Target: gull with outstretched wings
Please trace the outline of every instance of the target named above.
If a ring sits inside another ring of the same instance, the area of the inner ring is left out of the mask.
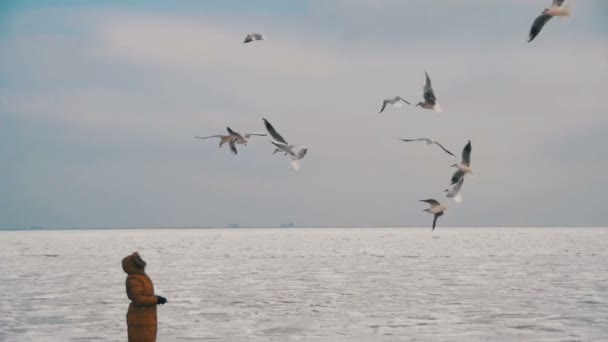
[[[270,142],[276,146],[275,153],[280,151],[288,155],[292,158],[292,166],[295,170],[299,170],[300,166],[300,160],[303,159],[307,152],[308,148],[305,146],[290,145],[276,130],[270,123],[269,121],[264,118],[263,120],[266,128],[271,137],[275,140]]]
[[[251,136],[266,136],[266,133],[247,133],[241,134],[233,130],[229,127],[226,127],[228,134],[226,135],[213,135],[201,137],[198,136],[194,138],[200,139],[219,138],[220,140],[219,147],[221,148],[223,144],[228,143],[231,151],[235,156],[238,152],[235,144],[242,144],[247,145],[248,141]]]
[[[437,141],[431,138],[418,138],[414,139],[399,139],[402,141],[406,142],[425,141],[427,145],[435,144],[436,145],[442,149],[446,153],[455,157],[455,155],[444,147],[444,146]]]
[[[460,163],[451,165],[451,167],[456,167],[457,169],[453,175],[451,179],[451,185],[458,183],[460,179],[464,177],[467,174],[472,174],[473,171],[470,165],[471,163],[471,154],[472,148],[470,139],[467,144],[463,149],[462,154],[462,158]]]
[[[424,211],[434,215],[434,217],[432,227],[432,231],[434,231],[436,225],[437,219],[443,215],[444,215],[445,211],[447,211],[447,207],[443,205],[440,204],[437,200],[433,199],[428,199],[419,201],[427,203],[430,205],[430,208],[424,209]]]
[[[251,33],[246,36],[243,42],[244,43],[248,43],[265,39],[263,35],[258,33]]]
[[[462,201],[462,197],[460,193],[464,180],[464,177],[461,177],[459,181],[455,184],[453,186],[451,189],[447,189],[445,190],[447,199],[448,198],[453,198],[455,202],[459,203]]]
[[[420,106],[425,109],[430,109],[436,112],[442,112],[441,106],[437,103],[435,94],[432,88],[431,81],[426,71],[425,72],[426,81],[423,90],[423,94],[424,102],[420,102],[415,106]]]
[[[395,96],[395,97],[391,99],[387,99],[383,100],[382,106],[380,112],[378,113],[382,113],[388,104],[389,104],[395,107],[399,108],[403,106],[403,103],[408,103],[406,104],[410,105],[410,102],[406,101],[406,100],[399,96]]]

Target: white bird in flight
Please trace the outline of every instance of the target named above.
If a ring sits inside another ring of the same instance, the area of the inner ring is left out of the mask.
[[[281,136],[269,122],[264,118],[263,120],[266,128],[268,132],[274,140],[270,142],[275,145],[277,148],[274,153],[278,152],[277,150],[284,152],[290,155],[292,159],[291,165],[294,170],[300,170],[300,160],[303,159],[307,152],[308,148],[305,146],[300,146],[292,145],[288,144],[286,140]]]
[[[265,39],[263,35],[258,33],[251,33],[246,36],[243,43],[249,43],[255,41],[263,40]]]
[[[453,185],[452,189],[447,189],[445,190],[447,199],[448,198],[453,198],[455,202],[459,203],[462,201],[462,197],[460,193],[460,191],[464,181],[464,177],[461,177],[459,181],[455,184]]]
[[[437,200],[433,199],[427,199],[425,200],[419,200],[422,202],[428,203],[430,206],[430,208],[424,209],[424,211],[434,215],[434,217],[432,227],[432,231],[434,231],[436,224],[437,219],[441,216],[444,215],[445,211],[447,211],[447,207],[440,204]]]
[[[541,31],[544,26],[552,17],[557,16],[569,16],[571,12],[568,6],[562,6],[564,0],[553,0],[551,6],[543,11],[534,21],[532,25],[530,30],[528,43],[535,39],[535,38]]]
[[[420,102],[415,106],[421,106],[422,108],[435,110],[433,111],[437,112],[441,112],[442,110],[440,105],[436,102],[436,98],[433,90],[431,85],[431,81],[426,71],[425,70],[426,82],[423,88],[423,94],[424,102]]]
[[[471,174],[474,172],[470,166],[471,160],[471,153],[472,149],[471,142],[470,139],[467,144],[463,149],[462,154],[462,158],[461,163],[451,165],[452,167],[456,167],[457,171],[453,175],[451,179],[451,185],[458,183],[460,179],[464,177],[466,173],[467,174]]]
[[[429,145],[434,144],[438,146],[444,151],[450,155],[455,156],[454,154],[445,148],[445,147],[435,140],[431,138],[418,138],[414,139],[399,139],[405,142],[425,141],[427,145]]]
[[[228,143],[233,154],[236,155],[238,152],[236,148],[236,144],[242,144],[247,145],[248,139],[252,136],[266,136],[266,133],[247,133],[241,134],[232,130],[230,127],[226,127],[227,131],[228,131],[228,135],[215,135],[200,137],[196,137],[197,139],[220,138],[219,148],[221,148],[223,144]]]
[[[401,108],[403,105],[403,103],[408,103],[406,104],[410,105],[410,102],[406,101],[406,100],[399,96],[395,96],[395,97],[391,99],[387,99],[383,100],[382,106],[380,112],[378,113],[382,113],[387,105],[388,104],[389,104],[398,108]]]

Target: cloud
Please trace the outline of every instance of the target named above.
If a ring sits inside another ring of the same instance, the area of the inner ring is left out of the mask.
[[[426,146],[399,144],[398,137],[433,136],[456,152],[471,138],[473,142],[473,163],[478,175],[466,181],[463,204],[450,210],[446,224],[460,225],[531,224],[601,224],[603,219],[588,216],[587,206],[575,205],[568,213],[562,208],[587,196],[598,196],[592,184],[606,184],[598,176],[608,170],[605,159],[597,153],[583,153],[574,165],[558,152],[573,140],[606,143],[599,133],[588,141],[589,130],[607,125],[601,98],[606,49],[592,34],[583,38],[567,35],[557,40],[565,25],[554,25],[540,44],[528,45],[513,32],[492,43],[482,32],[469,36],[451,35],[438,44],[402,30],[403,44],[394,42],[395,33],[350,39],[324,21],[331,15],[341,14],[344,3],[313,4],[308,13],[263,24],[269,14],[256,16],[245,23],[242,16],[82,11],[70,12],[54,20],[79,28],[79,35],[63,32],[19,34],[0,43],[0,52],[9,56],[0,62],[0,70],[12,83],[4,88],[3,115],[19,124],[11,136],[18,142],[29,141],[23,157],[0,183],[11,183],[11,207],[28,208],[0,225],[137,225],[223,225],[230,222],[259,225],[290,221],[305,225],[428,224],[416,200],[441,196],[451,174],[451,159]],[[289,141],[311,147],[299,174],[291,171],[288,160],[272,153],[272,147],[264,137],[253,142],[234,157],[211,141],[196,141],[192,136],[222,133],[227,125],[239,130],[262,130],[261,117],[267,117]],[[420,98],[425,68],[430,73],[439,101],[447,111],[439,115],[409,107],[378,114],[381,99],[398,94],[414,102]],[[357,15],[386,16],[377,3],[359,3],[346,8],[348,19],[332,23],[349,31]],[[242,44],[242,37],[259,23],[269,39],[258,44]],[[378,26],[377,32],[395,28],[390,19],[361,24]],[[456,22],[464,20],[466,13],[454,7]],[[412,3],[405,7],[428,11],[428,5]],[[527,4],[518,2],[513,11],[528,11]],[[303,29],[311,23],[321,23],[318,27]]]

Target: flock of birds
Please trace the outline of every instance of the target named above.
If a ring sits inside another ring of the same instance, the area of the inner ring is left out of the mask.
[[[271,136],[273,140],[269,141],[276,147],[273,154],[281,153],[291,158],[291,167],[296,170],[300,170],[300,162],[308,152],[308,147],[289,144],[277,131],[265,117],[263,121],[267,133],[239,133],[227,127],[227,134],[220,134],[201,137],[195,137],[199,139],[219,138],[219,148],[228,143],[231,151],[235,156],[238,152],[236,144],[246,145],[252,136]],[[470,139],[462,151],[460,163],[451,164],[456,169],[451,178],[450,184],[451,188],[444,190],[447,198],[452,198],[455,202],[460,203],[462,199],[460,192],[464,181],[465,175],[474,173],[471,167],[471,155],[472,147]],[[534,21],[529,32],[529,43],[536,38],[546,23],[554,16],[570,16],[570,11],[567,5],[562,7],[564,0],[552,0],[552,5],[544,10]],[[426,82],[423,88],[423,100],[415,105],[436,112],[442,112],[442,108],[437,102],[428,73],[425,71]],[[432,231],[435,230],[437,219],[445,214],[449,207],[434,199],[419,200],[431,206],[423,210],[433,215]],[[412,104],[400,96],[396,96],[392,98],[383,100],[379,114],[389,105],[399,108]],[[422,141],[429,145],[436,145],[446,153],[454,157],[457,157],[440,143],[432,138],[417,138],[413,139],[399,139],[405,142],[415,142]],[[246,36],[243,43],[250,43],[265,40],[264,35],[257,33],[251,33]]]

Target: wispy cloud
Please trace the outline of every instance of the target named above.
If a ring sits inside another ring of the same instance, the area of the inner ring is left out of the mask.
[[[50,9],[21,12],[12,17],[11,34],[0,41],[0,73],[9,84],[3,87],[2,116],[16,123],[14,131],[2,130],[2,146],[11,140],[26,144],[18,161],[11,160],[11,171],[0,175],[0,184],[9,189],[9,210],[20,209],[17,214],[1,215],[0,226],[44,224],[53,225],[223,225],[229,222],[261,225],[293,220],[302,224],[427,224],[415,200],[442,194],[452,172],[449,158],[421,146],[399,144],[398,137],[434,136],[458,152],[469,138],[474,142],[473,163],[479,174],[465,183],[465,203],[450,211],[449,224],[605,224],[604,218],[591,215],[583,203],[566,212],[563,207],[599,194],[593,190],[607,184],[598,176],[608,171],[605,158],[594,152],[584,153],[585,146],[606,143],[600,134],[588,132],[607,125],[602,95],[607,51],[597,31],[583,21],[589,9],[577,3],[577,16],[549,27],[542,40],[532,46],[524,42],[529,18],[522,15],[539,6],[518,1],[500,14],[495,26],[479,25],[489,19],[474,10],[481,2],[463,1],[460,6],[441,6],[424,2],[327,2],[312,2],[300,13],[273,17],[272,12],[232,15],[174,11],[167,13],[151,10],[142,13],[118,8],[52,10],[56,17],[43,16]],[[219,133],[228,125],[244,130],[262,130],[261,117],[267,117],[291,141],[308,145],[310,150],[300,173],[291,172],[287,159],[272,154],[272,147],[264,137],[251,143],[235,158],[212,142],[195,141],[192,136]],[[413,101],[421,99],[425,68],[431,75],[437,95],[446,112],[438,115],[410,107],[377,115],[382,97],[400,95]],[[67,26],[68,30],[33,31],[22,28],[37,15],[47,18],[43,27]],[[270,39],[255,45],[240,43],[252,27],[260,28]],[[574,141],[580,143],[565,156],[559,152]],[[431,17],[442,26],[423,30]],[[597,197],[597,209],[605,209]]]

